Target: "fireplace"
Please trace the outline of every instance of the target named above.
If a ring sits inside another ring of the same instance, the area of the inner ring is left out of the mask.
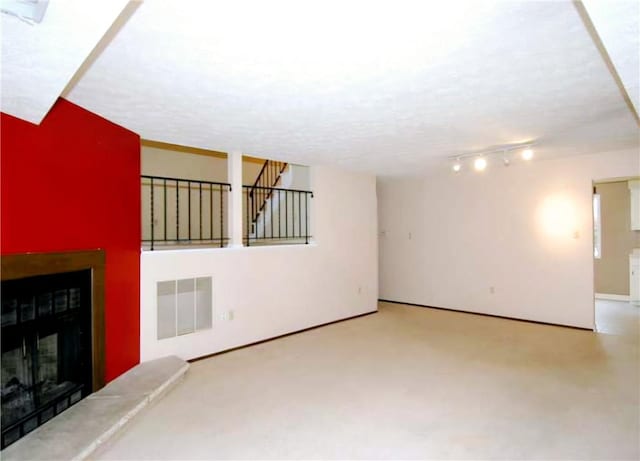
[[[2,310],[1,314],[2,344],[1,369],[2,448],[9,445],[104,385],[104,255],[102,251],[65,253],[8,255],[2,257]]]

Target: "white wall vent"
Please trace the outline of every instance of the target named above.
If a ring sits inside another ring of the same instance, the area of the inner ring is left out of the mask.
[[[191,333],[201,330],[212,328],[212,277],[207,277],[194,278],[157,282],[157,339],[163,339]]]

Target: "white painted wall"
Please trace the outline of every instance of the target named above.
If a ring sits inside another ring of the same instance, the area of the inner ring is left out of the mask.
[[[384,179],[378,181],[379,249],[380,259],[380,298],[385,299],[588,328],[593,328],[592,180],[637,175],[640,170],[639,151],[614,152],[516,164],[509,167],[490,167],[481,174],[469,171],[456,174],[445,172],[438,176],[420,179]]]
[[[310,184],[309,167],[300,165],[289,164],[289,166],[283,175],[282,185],[279,187],[302,190],[310,190]]]
[[[146,251],[141,255],[141,361],[172,354],[190,359],[347,317],[377,310],[378,287],[377,270],[377,215],[375,178],[370,175],[356,174],[323,167],[310,169],[314,193],[312,223],[314,239],[312,244],[302,245],[240,248]],[[174,338],[156,340],[156,285],[158,281],[210,275],[214,278],[214,324],[212,329]],[[220,314],[234,310],[234,320],[220,320]]]

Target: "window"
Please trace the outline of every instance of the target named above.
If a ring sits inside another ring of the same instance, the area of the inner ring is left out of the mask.
[[[594,231],[594,258],[600,259],[602,254],[601,243],[601,231],[601,205],[600,194],[593,194],[593,215],[594,223],[593,227]]]

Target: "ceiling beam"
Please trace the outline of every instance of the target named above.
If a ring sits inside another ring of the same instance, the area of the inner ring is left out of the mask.
[[[83,63],[119,16],[127,4],[129,0],[112,0],[101,2],[88,2],[84,0],[68,0],[60,2],[51,2],[41,22],[31,24],[15,16],[1,13],[2,43],[2,63],[1,78],[2,92],[0,102],[1,111],[32,123],[39,124],[65,89]]]
[[[623,0],[608,2],[593,0],[583,0],[575,4],[586,26],[625,99],[637,122],[640,122],[639,116],[640,110],[640,3],[636,0]]]

